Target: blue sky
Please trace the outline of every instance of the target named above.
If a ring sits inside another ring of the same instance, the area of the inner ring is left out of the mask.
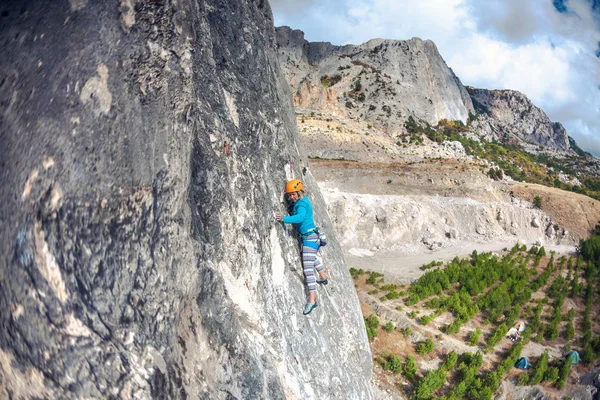
[[[464,84],[486,89],[513,89],[524,93],[554,121],[560,122],[583,149],[600,158],[600,0],[319,0],[271,0],[276,26],[286,25],[304,31],[307,41],[326,41],[336,44],[360,44],[374,38],[396,39],[401,40],[416,37],[433,40],[447,63],[459,77]]]

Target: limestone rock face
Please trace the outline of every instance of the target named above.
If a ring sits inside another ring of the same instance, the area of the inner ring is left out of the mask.
[[[302,108],[326,111],[339,116],[345,116],[368,121],[392,134],[403,130],[403,124],[409,116],[435,124],[442,119],[466,121],[473,108],[470,97],[458,78],[441,57],[434,43],[416,38],[404,41],[375,39],[360,45],[335,46],[329,43],[310,43],[305,40],[302,32],[285,27],[277,27],[278,56],[294,96],[295,105]]]
[[[275,35],[271,11],[266,1],[184,0],[163,3],[146,1],[96,2],[73,0],[68,2],[6,1],[2,3],[0,89],[0,309],[0,398],[95,398],[284,399],[371,399],[369,383],[372,361],[358,301],[322,197],[312,176],[301,173],[305,157],[300,149],[291,100],[275,54]],[[304,179],[318,222],[331,240],[321,253],[330,276],[330,285],[319,289],[319,306],[308,318],[301,314],[306,299],[296,233],[273,221],[274,211],[284,211],[281,194],[285,180],[294,177]]]
[[[410,116],[435,126],[441,119],[466,121],[477,114],[468,127],[476,138],[516,144],[533,153],[543,152],[558,155],[574,154],[572,142],[563,126],[552,121],[522,93],[510,90],[492,90],[464,87],[458,78],[446,64],[433,42],[414,38],[405,41],[374,39],[360,45],[335,46],[327,42],[307,42],[302,32],[284,26],[276,28],[277,53],[286,78],[292,91],[297,111],[306,114],[315,111],[325,116],[327,121],[364,121],[391,137],[391,144],[396,143],[396,137],[405,133],[404,124]],[[351,152],[356,152],[347,145],[341,145]]]
[[[430,250],[452,244],[457,240],[464,242],[488,241],[507,242],[523,237],[529,242],[533,242],[541,236],[557,244],[568,239],[562,232],[562,228],[549,219],[537,227],[529,221],[538,221],[544,218],[542,211],[501,202],[479,202],[468,198],[383,195],[378,195],[341,192],[330,184],[322,183],[322,190],[325,195],[336,229],[342,238],[341,243],[345,249],[375,247],[388,250],[420,249],[422,245]],[[385,225],[378,222],[378,218],[384,211],[388,215]],[[362,218],[352,218],[357,215]]]
[[[535,106],[526,96],[519,92],[510,90],[490,90],[467,87],[479,116],[472,124],[472,130],[488,140],[496,139],[501,142],[523,144],[535,153],[541,146],[561,152],[567,152],[570,148],[570,142],[566,131],[560,123],[553,123],[542,110]]]

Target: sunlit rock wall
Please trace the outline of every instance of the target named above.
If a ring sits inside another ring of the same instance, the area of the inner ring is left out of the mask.
[[[466,87],[477,109],[478,116],[472,123],[472,129],[482,137],[489,141],[496,140],[506,143],[516,143],[524,145],[530,151],[535,152],[541,150],[565,153],[570,149],[570,140],[564,127],[560,123],[551,121],[544,111],[534,105],[526,96],[519,92],[511,90],[491,90]]]
[[[442,119],[467,121],[473,106],[469,95],[459,79],[447,65],[432,41],[415,38],[404,40],[373,39],[360,45],[335,46],[328,42],[308,42],[301,31],[284,26],[276,28],[279,59],[289,84],[292,89],[296,106],[359,120],[367,121],[391,134],[402,132],[404,123],[410,116],[435,124]],[[329,83],[324,77],[339,77]]]
[[[275,55],[275,39],[271,9],[264,0],[146,1],[97,2],[75,0],[67,1],[4,1],[0,6],[0,247],[0,398],[20,398],[359,399],[370,398],[371,357],[358,302],[320,193],[310,173],[301,174],[306,162],[298,142],[291,101]],[[316,221],[332,238],[322,254],[331,277],[329,286],[319,289],[319,306],[308,318],[301,314],[306,299],[296,233],[274,222],[274,211],[283,211],[281,191],[286,180],[293,177],[304,179],[316,212]]]

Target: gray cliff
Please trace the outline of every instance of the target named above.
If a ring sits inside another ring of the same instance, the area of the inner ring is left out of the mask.
[[[276,27],[279,59],[294,95],[295,105],[309,109],[324,109],[368,121],[390,133],[401,131],[404,122],[409,116],[435,124],[442,119],[466,121],[473,110],[470,97],[458,78],[446,64],[432,41],[415,38],[405,41],[374,39],[358,46],[353,45],[335,46],[329,43],[315,43],[306,41],[302,32],[285,27]],[[338,82],[323,85],[323,76],[333,77],[337,75],[341,78]],[[360,90],[355,84],[360,81]]]
[[[518,91],[508,90],[489,90],[466,87],[471,96],[478,115],[477,119],[472,122],[472,129],[488,140],[496,139],[503,142],[521,144],[533,151],[537,151],[540,145],[560,152],[567,152],[570,148],[570,142],[565,128],[559,123],[552,122],[544,112],[533,104],[527,97]]]
[[[48,1],[4,1],[0,8],[0,182],[0,398],[79,399],[83,398],[280,399],[371,399],[370,379],[372,362],[358,301],[323,201],[311,172],[301,173],[306,161],[298,140],[290,94],[277,61],[272,13],[265,0],[207,0],[92,2],[84,0]],[[319,289],[319,307],[308,317],[302,316],[305,294],[295,231],[274,222],[273,213],[285,209],[281,201],[284,182],[293,176],[304,179],[316,212],[316,221],[332,238],[322,255],[332,283]]]
[[[541,150],[547,152],[570,153],[569,138],[562,124],[553,122],[523,94],[509,90],[490,90],[465,87],[444,61],[433,42],[414,38],[402,41],[396,40],[373,39],[358,46],[353,45],[335,46],[327,42],[309,42],[305,40],[303,32],[285,26],[276,28],[278,55],[286,78],[292,90],[296,107],[301,111],[317,111],[337,119],[349,118],[359,121],[367,121],[393,137],[404,132],[404,122],[411,116],[435,126],[441,119],[466,121],[475,117],[469,129],[484,140],[497,140],[520,145],[535,153]]]

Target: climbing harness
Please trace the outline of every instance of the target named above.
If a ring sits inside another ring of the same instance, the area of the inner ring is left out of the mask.
[[[305,233],[304,234],[300,234],[301,238],[304,239],[313,234],[317,234],[319,242],[319,247],[323,247],[327,245],[327,238],[325,233],[320,232],[319,228],[315,227],[310,229]]]
[[[318,233],[317,228],[310,228],[310,229],[305,232],[305,233],[299,235],[302,237],[302,239],[306,238],[314,233]]]

